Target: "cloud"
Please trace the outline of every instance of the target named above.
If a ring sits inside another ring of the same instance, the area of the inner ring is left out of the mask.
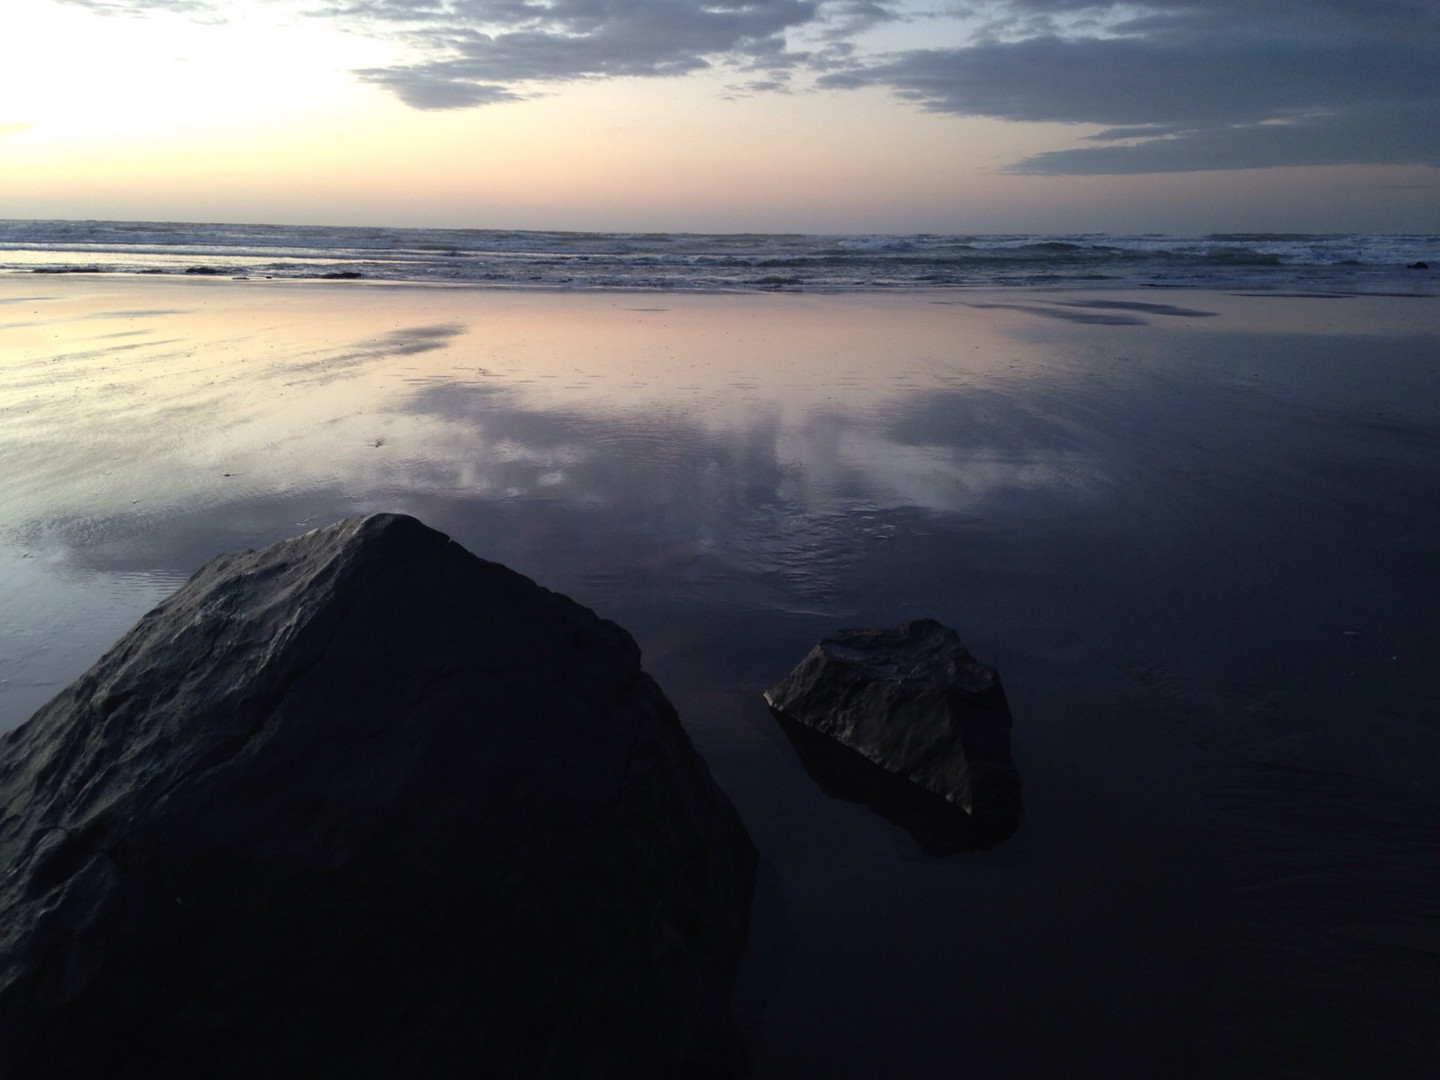
[[[405,104],[420,110],[439,110],[465,108],[522,100],[526,96],[500,85],[471,80],[436,65],[421,65],[416,67],[359,69],[354,74],[363,82],[381,86],[394,92]]]
[[[1440,5],[1431,0],[966,0],[921,8],[916,0],[376,0],[248,0],[393,41],[401,52],[395,62],[354,72],[420,110],[460,109],[523,100],[564,82],[625,77],[665,78],[720,68],[730,75],[728,95],[878,88],[929,112],[1015,121],[1099,125],[1103,130],[1013,164],[1008,171],[1025,174],[1110,174],[1328,164],[1440,164]],[[186,12],[197,18],[222,19],[234,0],[61,0],[104,13]],[[907,36],[926,47],[895,49]]]
[[[1036,175],[1103,175],[1296,166],[1371,163],[1440,165],[1440,110],[1433,105],[1410,108],[1399,106],[1358,107],[1337,115],[1302,116],[1285,121],[1200,128],[1146,140],[1134,145],[1078,148],[1040,153],[1013,166],[1011,172]]]
[[[817,20],[817,0],[454,0],[341,0],[322,9],[326,17],[389,29],[422,56],[418,61],[358,72],[363,80],[388,87],[413,107],[438,109],[474,106],[524,97],[526,84],[628,76],[678,76],[707,68],[717,61],[759,69],[786,53],[785,31]],[[872,18],[871,6],[845,0],[842,14],[847,18]]]
[[[820,85],[832,88],[880,86],[930,111],[1017,121],[1104,124],[1110,129],[1086,139],[1110,144],[1044,152],[1016,164],[1009,171],[1034,174],[1108,174],[1358,163],[1440,163],[1440,6],[1408,0],[1275,0],[1262,4],[1220,0],[1165,0],[1111,7],[1067,0],[1016,0],[989,8],[967,44],[864,57],[820,77]]]
[[[215,0],[54,0],[58,3],[85,8],[102,15],[144,15],[152,13],[168,13],[188,16],[207,21],[218,15],[220,4]]]

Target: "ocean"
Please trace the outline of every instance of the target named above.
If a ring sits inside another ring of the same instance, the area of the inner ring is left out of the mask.
[[[1440,235],[1213,234],[1209,235],[855,235],[628,233],[79,221],[0,221],[0,271],[41,273],[202,274],[271,279],[358,278],[372,281],[577,290],[775,291],[827,292],[1008,286],[1191,287],[1329,291],[1385,291],[1414,288],[1417,262],[1440,266]]]

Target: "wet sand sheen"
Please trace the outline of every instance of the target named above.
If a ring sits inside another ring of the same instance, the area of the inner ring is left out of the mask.
[[[1440,533],[1440,306],[1433,297],[1273,297],[1159,290],[1128,293],[1023,290],[866,296],[567,294],[214,281],[34,280],[0,280],[0,725],[12,726],[87,666],[122,629],[212,553],[272,540],[362,509],[404,509],[629,627],[768,860],[740,997],[758,1076],[950,1076],[961,1066],[998,1075],[1430,1075],[1440,1064],[1435,896],[1440,895],[1440,687],[1429,654],[1439,637]],[[976,656],[999,667],[1012,703],[1027,810],[1019,835],[995,851],[930,861],[894,826],[817,792],[758,697],[828,630],[922,615],[955,625]]]

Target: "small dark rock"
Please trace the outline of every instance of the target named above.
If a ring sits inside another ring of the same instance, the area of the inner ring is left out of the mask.
[[[362,273],[357,271],[335,271],[321,274],[320,278],[326,280],[354,280],[362,278]]]
[[[726,1077],[744,1068],[728,997],[745,932],[757,858],[750,840],[622,628],[502,566],[479,559],[411,517],[359,517],[262,550],[220,556],[149,614],[87,673],[0,743],[0,1077],[15,1080],[115,1077]]]
[[[1426,270],[1430,269],[1429,264],[1424,261],[1418,261],[1409,265],[1407,269],[1422,270]]]
[[[972,658],[952,629],[925,618],[882,630],[843,630],[821,641],[787,678],[766,693],[766,698],[806,766],[829,793],[862,801],[907,830],[932,854],[993,846],[1017,830],[1021,808],[1019,777],[1010,753],[1011,716],[997,672]]]
[[[218,276],[227,272],[220,268],[208,266],[193,266],[188,268],[183,272],[188,275],[209,276]]]

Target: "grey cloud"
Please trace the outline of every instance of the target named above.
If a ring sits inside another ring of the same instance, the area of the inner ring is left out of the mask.
[[[840,41],[881,24],[897,20],[902,17],[893,6],[868,0],[830,0],[820,6],[818,20],[822,37],[831,41]]]
[[[391,69],[381,68],[356,70],[355,74],[361,81],[389,89],[407,105],[420,110],[440,110],[471,107],[522,100],[524,96],[500,85],[468,80],[440,71],[422,68]]]
[[[359,72],[364,80],[386,86],[411,105],[423,108],[465,107],[524,96],[515,89],[527,83],[624,76],[676,76],[710,67],[717,58],[752,67],[764,67],[785,52],[784,32],[817,19],[817,3],[807,0],[557,0],[545,3],[522,0],[351,0],[324,9],[332,17],[372,21],[392,27],[426,58],[413,63]],[[871,18],[870,6],[845,0],[843,11],[860,18]]]
[[[733,99],[762,94],[786,94],[790,92],[789,83],[783,78],[753,80],[729,87],[726,91],[726,98]],[[3,134],[3,128],[0,128],[0,134]]]
[[[1440,107],[1431,105],[1412,109],[1383,107],[1360,108],[1341,116],[1306,117],[1287,122],[1202,128],[1128,146],[1088,147],[1042,153],[1017,164],[1011,171],[1031,175],[1104,175],[1311,165],[1327,165],[1383,162],[1440,166]]]
[[[1180,125],[1145,124],[1128,127],[1120,127],[1110,128],[1084,137],[1084,141],[1101,142],[1110,142],[1130,139],[1155,138],[1186,133],[1188,129]]]
[[[1440,163],[1440,6],[1403,0],[1278,0],[1265,4],[1232,0],[1151,0],[1137,10],[1056,0],[1010,0],[968,45],[908,51],[857,60],[820,77],[822,87],[881,86],[929,111],[1021,121],[1102,124],[1109,128],[1085,140],[1116,144],[1047,152],[1018,163],[1010,171],[1034,174],[1107,174],[1247,168],[1297,164]]]
[[[992,43],[964,48],[912,51],[881,63],[827,76],[821,82],[833,86],[884,85],[931,110],[1027,121],[1091,122],[1127,126],[1263,121],[1288,112],[1334,108],[1362,102],[1424,100],[1440,61],[1440,46],[1430,43],[1356,43],[1305,47],[1274,42],[1233,41],[1181,46],[1127,38],[1074,41],[1050,36],[1014,44]],[[1430,86],[1428,96],[1440,99],[1440,88]]]

